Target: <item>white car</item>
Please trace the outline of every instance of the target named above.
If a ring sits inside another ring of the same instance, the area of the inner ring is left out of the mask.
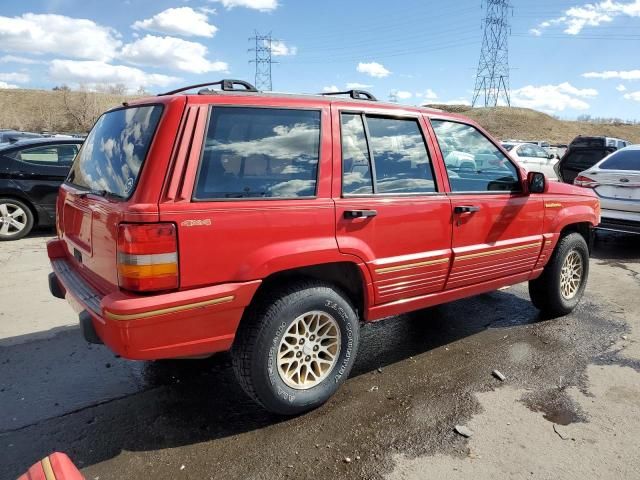
[[[640,234],[640,145],[633,145],[615,151],[592,167],[578,174],[574,181],[575,185],[593,189],[598,196],[601,204],[601,222],[598,228],[604,230]]]
[[[557,180],[558,178],[553,166],[559,161],[556,157],[537,145],[529,143],[515,143],[503,142],[502,145],[509,153],[514,160],[528,171],[542,172],[551,180]]]

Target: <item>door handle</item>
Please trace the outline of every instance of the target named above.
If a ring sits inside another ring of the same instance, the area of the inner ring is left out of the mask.
[[[374,217],[378,214],[376,210],[344,210],[344,218],[347,219],[365,218]]]
[[[480,211],[480,207],[471,205],[466,205],[468,206],[455,206],[454,209],[454,213],[457,214],[472,213]]]

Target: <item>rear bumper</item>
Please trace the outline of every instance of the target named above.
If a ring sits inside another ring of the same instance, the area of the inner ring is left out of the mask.
[[[636,212],[630,212],[607,209],[603,208],[601,212],[601,221],[596,229],[626,233],[640,234],[640,213]]]
[[[196,356],[229,350],[245,308],[250,302],[261,281],[225,284],[189,290],[148,296],[135,295],[119,291],[103,296],[79,275],[65,257],[55,255],[62,250],[55,243],[60,240],[52,240],[48,246],[53,272],[50,282],[51,293],[55,296],[64,296],[80,315],[90,315],[92,325],[97,337],[113,351],[125,358],[143,360]],[[83,327],[85,333],[88,326],[84,320]]]

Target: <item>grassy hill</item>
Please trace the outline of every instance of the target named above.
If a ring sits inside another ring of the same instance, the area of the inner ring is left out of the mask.
[[[600,135],[616,137],[628,140],[634,143],[640,143],[640,125],[631,125],[620,123],[610,124],[559,120],[549,115],[531,109],[511,107],[476,108],[460,105],[429,105],[432,107],[461,114],[471,118],[477,122],[499,139],[546,140],[555,143],[568,143],[578,135]]]
[[[57,91],[14,89],[0,89],[0,128],[12,128],[29,131],[72,132],[85,132],[89,130],[99,115],[106,110],[134,97],[130,96],[81,91]],[[432,105],[433,107],[463,114],[475,120],[499,139],[545,140],[561,143],[568,143],[578,135],[603,135],[619,137],[640,144],[640,125],[608,124],[559,120],[543,113],[528,109],[499,107],[493,108],[473,108],[462,105]]]

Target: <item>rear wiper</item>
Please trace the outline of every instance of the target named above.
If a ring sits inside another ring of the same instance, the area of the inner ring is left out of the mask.
[[[90,189],[81,192],[77,194],[79,198],[80,197],[85,197],[89,194],[107,198],[108,197],[123,198],[123,197],[108,191],[104,189]]]

